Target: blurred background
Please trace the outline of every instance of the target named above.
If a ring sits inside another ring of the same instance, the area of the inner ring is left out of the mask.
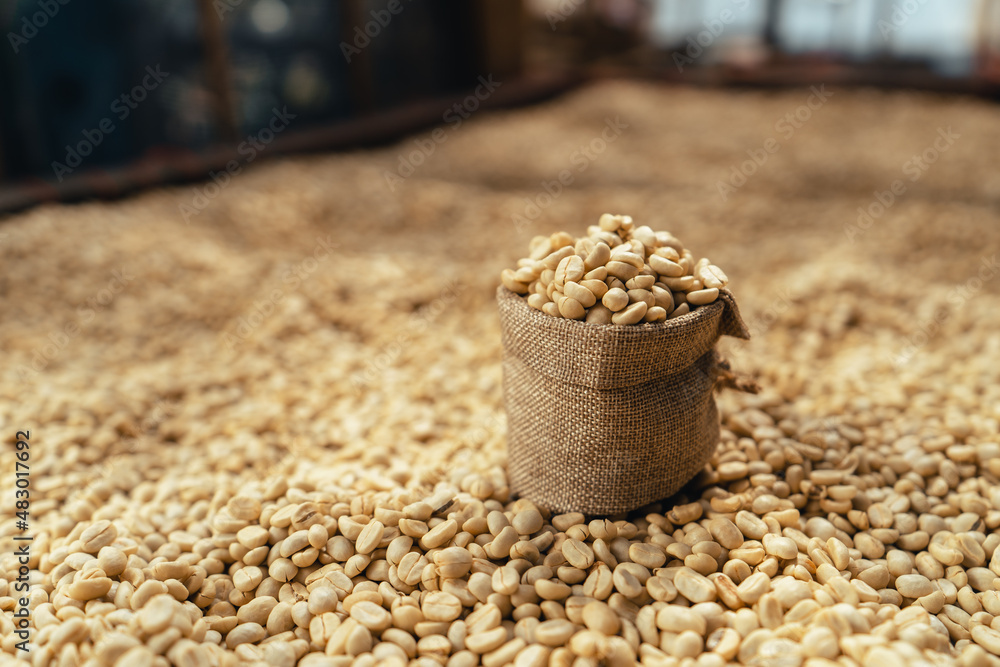
[[[5,43],[0,48],[0,211],[20,210],[40,202],[112,197],[153,185],[205,179],[219,169],[284,154],[384,144],[424,128],[455,122],[475,108],[517,106],[544,99],[596,78],[628,76],[705,86],[777,87],[815,83],[925,89],[993,97],[1000,91],[1000,9],[996,0],[714,0],[694,3],[677,0],[80,0],[2,0],[0,22]]]

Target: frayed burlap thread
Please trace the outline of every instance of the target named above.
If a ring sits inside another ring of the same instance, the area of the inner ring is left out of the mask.
[[[713,395],[718,359],[714,346],[723,334],[745,339],[750,337],[731,292],[722,289],[718,300],[676,320],[632,326],[598,325],[548,316],[527,306],[526,300],[501,286],[497,293],[503,344],[503,392],[508,424],[509,483],[512,492],[554,512],[581,512],[588,515],[608,515],[629,511],[672,495],[704,468],[718,444],[719,419]]]

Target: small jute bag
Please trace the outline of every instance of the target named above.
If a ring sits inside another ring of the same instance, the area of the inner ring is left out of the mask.
[[[501,286],[497,293],[503,344],[503,392],[508,424],[509,484],[512,492],[554,512],[579,512],[589,515],[608,515],[629,511],[670,496],[703,469],[717,447],[720,425],[712,389],[732,373],[714,350],[721,335],[750,338],[731,292],[722,290],[717,301],[675,320],[631,326],[599,325],[549,316],[527,306],[526,300]]]

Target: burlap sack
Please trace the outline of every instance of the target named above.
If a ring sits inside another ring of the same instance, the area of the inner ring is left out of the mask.
[[[677,320],[632,326],[598,325],[548,316],[527,306],[526,300],[501,286],[497,291],[503,346],[503,391],[508,424],[509,482],[511,491],[553,511],[605,515],[628,511],[670,496],[700,471],[715,451],[719,436],[719,419],[713,395],[719,369],[715,346],[721,335],[750,338],[731,293],[724,289],[717,301]]]

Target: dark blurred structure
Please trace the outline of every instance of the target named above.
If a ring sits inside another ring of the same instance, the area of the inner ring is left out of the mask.
[[[158,183],[200,178],[232,159],[246,163],[265,151],[269,155],[383,142],[440,122],[450,105],[474,92],[483,77],[503,81],[504,86],[480,101],[482,107],[525,103],[559,91],[589,76],[638,75],[696,84],[786,85],[816,82],[935,89],[995,96],[1000,89],[1000,0],[620,0],[8,0],[0,6],[0,23],[6,44],[0,46],[0,185],[0,211],[44,200],[107,196]]]
[[[6,42],[0,49],[0,181],[17,182],[28,200],[114,194],[135,186],[187,177],[202,178],[211,167],[240,156],[246,139],[256,139],[271,153],[334,147],[386,138],[440,120],[446,101],[473,91],[481,76],[509,82],[522,71],[521,0],[98,0],[17,0],[0,6],[0,22]]]

